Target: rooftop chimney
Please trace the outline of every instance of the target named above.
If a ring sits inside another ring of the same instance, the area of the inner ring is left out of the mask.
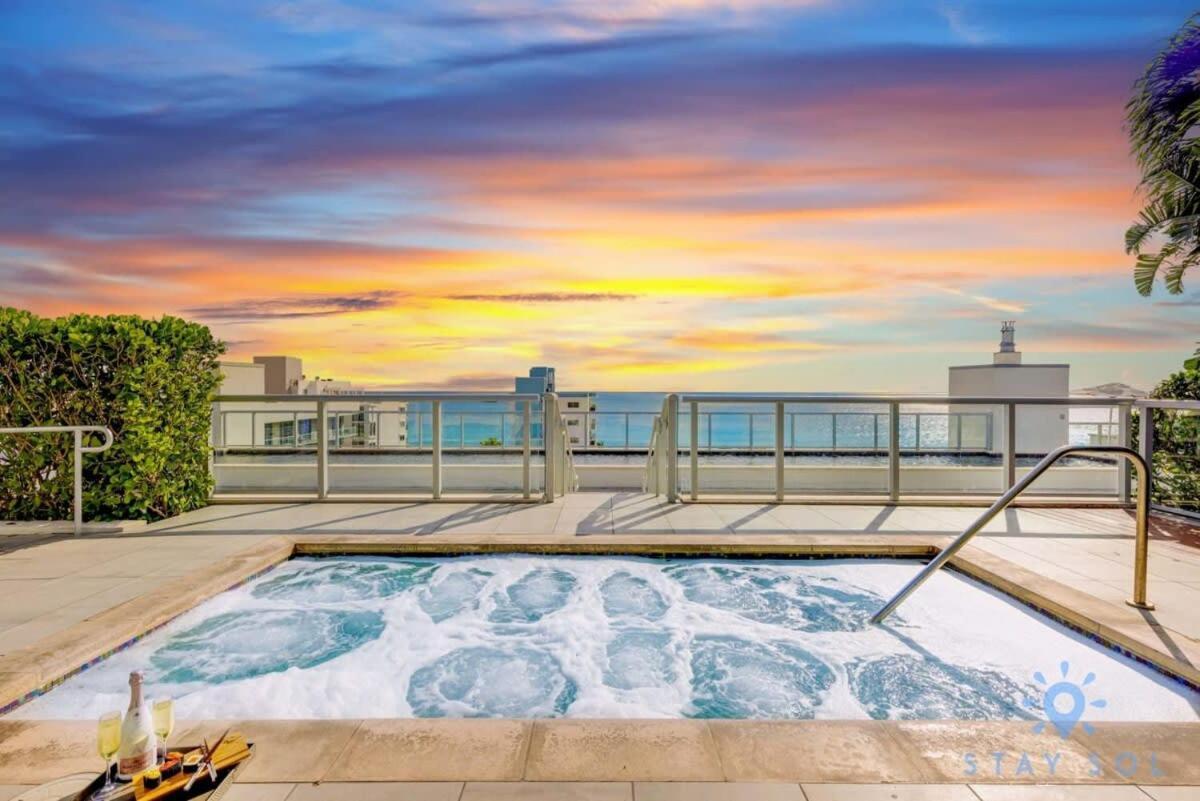
[[[994,365],[1020,365],[1022,360],[1021,353],[1015,349],[1015,321],[1003,321],[1001,328],[1001,338],[999,349],[994,355]]]

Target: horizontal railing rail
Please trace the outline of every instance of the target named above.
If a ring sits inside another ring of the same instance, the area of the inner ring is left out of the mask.
[[[984,405],[1053,406],[1106,407],[1135,404],[1134,399],[1118,399],[1089,397],[1055,396],[1048,397],[1028,396],[1014,397],[992,396],[908,395],[840,393],[836,394],[774,394],[705,393],[679,395],[680,403],[735,403],[744,404],[781,402],[787,404],[859,404],[952,405],[959,404]]]
[[[73,529],[75,536],[81,535],[84,529],[82,510],[82,455],[87,454],[96,454],[108,450],[114,443],[113,431],[104,426],[33,426],[31,427],[10,427],[0,428],[0,435],[16,435],[70,433],[73,435]],[[84,446],[83,441],[84,434],[101,434],[104,443],[96,446]]]
[[[1138,487],[1135,523],[1135,554],[1132,598],[1126,602],[1137,609],[1154,609],[1147,599],[1148,534],[1148,465],[1136,451],[1123,446],[1063,446],[1046,455],[1022,480],[1008,490],[932,560],[872,617],[871,623],[880,624],[906,599],[965,546],[993,519],[1006,508],[1056,462],[1065,456],[1082,453],[1118,456],[1137,467]]]

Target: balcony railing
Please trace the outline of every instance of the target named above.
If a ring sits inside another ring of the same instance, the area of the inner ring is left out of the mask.
[[[1200,401],[1168,400],[1142,400],[1137,402],[1138,414],[1138,448],[1142,457],[1149,467],[1151,508],[1200,519]]]
[[[1018,464],[1018,457],[1040,456],[1056,446],[1068,444],[1123,444],[1129,441],[1132,401],[1092,398],[1022,398],[859,395],[669,394],[656,430],[661,443],[648,466],[646,486],[661,486],[669,499],[699,499],[701,495],[769,494],[779,501],[796,494],[882,494],[894,502],[907,495],[1001,492],[1013,486],[1024,467]],[[705,425],[730,405],[741,407],[737,414],[760,417],[771,425],[765,436],[756,433],[752,452],[772,455],[771,467],[705,462],[700,459],[717,451]],[[958,483],[903,486],[902,458],[921,453],[951,453],[975,451],[999,456],[997,468],[957,464],[911,470],[910,477],[921,470],[961,475],[974,471],[996,476],[994,488]],[[820,469],[787,460],[808,450],[877,452],[887,460],[877,468],[858,466],[857,484],[838,486],[836,476],[820,488],[805,487],[805,477]],[[1128,503],[1131,481],[1128,465],[1099,462],[1087,463],[1087,486],[1066,486],[1055,491],[1061,495],[1106,494]],[[800,441],[794,426],[800,420],[828,419],[827,439]],[[1070,420],[1070,409],[1105,410],[1099,419],[1079,422]],[[811,410],[816,406],[858,406],[856,411]],[[851,437],[841,436],[841,421],[856,421]],[[923,411],[912,407],[943,407],[949,411]],[[864,484],[877,475],[879,484],[871,488]],[[1057,468],[1051,475],[1062,475],[1071,468]],[[761,412],[746,412],[745,407],[763,407]],[[1019,411],[1028,417],[1020,428]],[[662,473],[665,481],[650,480]],[[937,431],[931,443],[929,431]]]
[[[214,398],[213,417],[214,470],[217,489],[214,498],[272,495],[300,495],[320,500],[368,495],[374,498],[425,496],[437,501],[445,495],[519,493],[522,499],[540,498],[547,501],[578,484],[557,396],[497,393],[367,393],[322,396],[272,395],[222,395]],[[458,404],[496,404],[506,406],[505,418],[515,418],[515,432],[506,438],[511,451],[520,455],[518,465],[446,464],[445,408]],[[429,461],[371,464],[344,460],[360,451],[408,451],[408,406],[420,404],[430,429],[428,447],[416,453]]]

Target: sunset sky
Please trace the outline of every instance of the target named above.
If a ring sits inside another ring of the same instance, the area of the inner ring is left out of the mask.
[[[379,386],[511,389],[511,377],[538,363],[558,366],[560,386],[582,389],[946,391],[946,365],[989,359],[1002,319],[1015,319],[1026,360],[1071,361],[1073,387],[1118,380],[1147,387],[1178,366],[1200,336],[1200,275],[1183,296],[1137,296],[1121,237],[1139,207],[1121,112],[1133,80],[1194,5],[1172,0],[812,0],[805,2],[674,0],[515,0],[371,2],[352,0],[156,2],[5,0],[0,13],[0,302],[54,315],[77,311],[180,315],[209,324],[237,359],[264,352],[301,355],[307,372]]]

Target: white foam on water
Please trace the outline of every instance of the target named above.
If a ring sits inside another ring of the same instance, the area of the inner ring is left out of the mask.
[[[1085,720],[1188,721],[1200,719],[1200,695],[1138,662],[1126,659],[989,588],[952,572],[940,571],[881,628],[864,620],[921,567],[909,560],[659,560],[636,558],[505,555],[443,558],[298,558],[243,587],[220,594],[137,643],[11,713],[10,717],[85,719],[125,706],[129,670],[145,670],[151,696],[172,695],[180,718],[335,718],[432,716],[593,717],[811,717],[841,720],[891,716],[1042,717],[1022,707],[1023,698],[1041,698],[1035,671],[1055,682],[1065,661],[1075,682],[1093,673],[1087,696],[1106,700],[1106,707],[1086,709]],[[204,623],[227,613],[303,626],[306,614],[314,623],[302,632],[262,629],[260,652],[250,654],[244,629],[224,644],[220,633],[205,635]],[[396,577],[380,576],[380,565],[397,566]],[[189,661],[188,648],[200,648],[198,660]],[[203,677],[187,674],[202,663]]]

